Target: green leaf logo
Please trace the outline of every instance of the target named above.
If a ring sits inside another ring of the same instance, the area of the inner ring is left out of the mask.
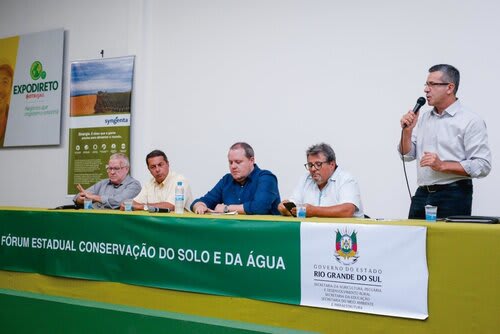
[[[46,77],[46,73],[43,69],[42,63],[40,61],[36,61],[32,63],[30,70],[30,75],[33,80],[37,80],[40,78],[45,79]]]

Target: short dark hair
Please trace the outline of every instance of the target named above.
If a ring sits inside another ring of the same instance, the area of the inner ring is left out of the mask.
[[[439,71],[443,73],[443,79],[455,85],[454,92],[455,95],[457,93],[460,81],[460,72],[454,66],[447,64],[438,64],[431,67],[428,72],[430,73]]]
[[[168,161],[166,154],[163,151],[159,150],[152,150],[146,157],[146,165],[149,167],[148,161],[150,158],[162,156],[167,163]]]
[[[311,155],[317,155],[321,153],[324,154],[327,161],[328,162],[336,161],[336,158],[335,153],[331,146],[325,143],[318,143],[320,144],[316,144],[309,147],[306,152],[306,156],[308,157]]]
[[[245,153],[245,156],[249,159],[253,157],[254,157],[254,151],[253,149],[248,143],[244,142],[237,142],[230,147],[230,150],[232,150],[240,148],[244,149]]]

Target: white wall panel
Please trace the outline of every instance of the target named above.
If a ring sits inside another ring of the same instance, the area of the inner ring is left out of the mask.
[[[143,157],[154,148],[164,149],[171,161],[171,167],[191,180],[194,196],[202,196],[227,171],[226,150],[235,141],[247,141],[255,148],[258,166],[274,171],[278,177],[282,198],[289,195],[299,175],[304,172],[305,150],[309,145],[322,141],[330,143],[337,153],[338,163],[358,177],[366,212],[375,217],[406,217],[409,201],[401,164],[395,149],[400,134],[399,119],[422,96],[428,68],[437,63],[451,63],[461,71],[462,80],[458,95],[464,104],[487,121],[494,160],[491,175],[475,182],[473,210],[475,214],[497,214],[495,195],[500,177],[495,163],[500,141],[495,96],[500,69],[499,44],[498,40],[500,4],[492,0],[476,2],[435,1],[427,0],[411,3],[392,0],[374,2],[366,0],[342,1],[271,0],[265,1],[203,0],[85,1],[47,1],[7,0],[0,3],[0,37],[62,27],[67,30],[67,60],[96,58],[102,48],[108,57],[132,54],[137,55],[134,107],[132,158],[134,176],[143,182],[149,178]],[[0,205],[53,206],[65,201],[67,153],[67,130],[63,130],[62,147],[0,150],[0,183],[8,186],[0,191]],[[412,191],[416,188],[414,162],[407,165]]]

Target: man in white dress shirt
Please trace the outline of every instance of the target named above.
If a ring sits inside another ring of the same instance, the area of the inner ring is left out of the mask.
[[[405,161],[417,160],[417,182],[419,186],[412,199],[408,218],[425,219],[425,205],[437,206],[437,218],[443,218],[454,215],[471,215],[473,187],[471,178],[478,178],[487,176],[491,169],[491,155],[485,122],[477,115],[464,108],[456,96],[460,79],[460,73],[455,67],[445,64],[441,64],[430,67],[424,90],[428,104],[434,108],[419,116],[411,111],[402,116],[400,122],[402,129],[402,139],[398,149]]]
[[[307,217],[364,217],[360,193],[357,181],[353,178],[351,174],[339,167],[336,162],[335,152],[329,144],[322,143],[311,146],[306,152],[307,163],[304,165],[308,173],[301,177],[290,198],[281,202],[278,208],[282,215],[296,215],[296,207],[289,212],[283,203],[288,202],[292,202],[296,204],[305,204]]]

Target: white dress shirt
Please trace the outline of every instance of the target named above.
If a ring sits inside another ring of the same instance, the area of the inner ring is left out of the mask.
[[[309,173],[301,177],[289,200],[295,203],[308,204],[324,207],[347,203],[354,204],[356,208],[353,217],[364,217],[359,187],[357,182],[351,174],[338,167],[334,172],[323,189],[321,191],[312,178]]]
[[[439,115],[433,110],[427,111],[420,115],[417,125],[412,134],[412,146],[410,152],[403,157],[405,161],[417,160],[417,182],[419,186],[451,183],[462,179],[477,178],[487,176],[491,169],[491,153],[488,143],[488,137],[485,122],[477,115],[464,109],[458,100]],[[436,153],[442,161],[450,161],[459,162],[470,177],[463,176],[455,174],[438,172],[429,167],[420,167],[419,162],[425,152]]]

